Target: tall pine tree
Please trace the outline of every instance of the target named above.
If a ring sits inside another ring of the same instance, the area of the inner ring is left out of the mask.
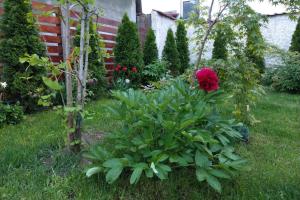
[[[185,26],[184,21],[180,20],[177,27],[176,36],[176,41],[177,49],[179,54],[180,64],[180,68],[179,72],[182,73],[184,73],[185,69],[187,69],[189,65],[190,60],[189,53],[189,46],[188,42],[187,33]]]
[[[105,53],[106,53],[104,49],[104,44],[101,40],[101,38],[99,34],[97,34],[96,27],[92,20],[90,22],[90,30],[89,28],[90,39],[89,44],[90,48],[89,59],[88,58],[89,63],[88,67],[89,71],[88,76],[89,74],[89,80],[95,79],[95,84],[91,84],[87,86],[89,90],[91,90],[94,94],[93,98],[97,98],[101,96],[106,92],[108,85],[108,83],[106,77],[106,72],[104,58]],[[80,46],[80,32],[81,30],[79,25],[76,35],[74,39],[74,45],[78,47]]]
[[[144,46],[144,61],[145,65],[148,65],[154,63],[157,59],[158,61],[158,50],[156,42],[156,38],[153,29],[150,28],[147,33],[147,34]]]
[[[114,49],[115,60],[116,64],[119,64],[123,66],[132,67],[137,67],[139,73],[143,68],[144,64],[143,60],[143,56],[140,43],[138,32],[137,28],[135,23],[131,22],[127,14],[125,14],[119,27],[116,39],[116,45]]]
[[[295,32],[294,33],[292,37],[291,45],[290,47],[290,51],[296,51],[300,53],[300,17],[299,17]]]
[[[224,31],[223,32],[221,28],[218,28],[216,32],[216,36],[214,41],[213,46],[212,58],[215,59],[220,59],[227,60],[228,55],[228,51],[226,46],[227,44],[226,39],[226,35]]]
[[[4,13],[1,19],[0,25],[1,33],[2,31],[0,46],[0,62],[3,63],[4,71],[4,80],[8,83],[7,94],[8,100],[13,101],[19,101],[27,111],[31,111],[35,109],[39,98],[35,94],[43,87],[42,76],[46,73],[43,67],[28,67],[28,65],[19,63],[19,58],[27,54],[36,54],[40,56],[45,56],[45,47],[40,39],[39,33],[36,27],[35,22],[36,22],[32,14],[31,1],[23,0],[4,0]]]
[[[166,40],[163,52],[163,59],[168,62],[169,65],[168,66],[173,75],[178,75],[180,70],[180,62],[179,55],[176,44],[173,31],[170,28],[168,31]]]

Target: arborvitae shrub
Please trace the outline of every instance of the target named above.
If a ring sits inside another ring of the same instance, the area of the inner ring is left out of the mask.
[[[290,51],[296,51],[300,53],[300,17],[299,17],[295,32],[294,33],[292,37],[291,45],[290,47]]]
[[[224,33],[220,28],[217,30],[216,36],[214,41],[213,46],[212,58],[215,59],[220,59],[227,60],[228,54],[227,47],[226,49],[225,37],[226,37]]]
[[[163,52],[163,59],[168,62],[169,69],[172,73],[174,75],[178,75],[180,70],[180,62],[179,55],[174,37],[173,31],[170,28],[168,31],[166,40]]]
[[[179,54],[180,64],[180,68],[179,72],[182,73],[184,73],[185,69],[188,68],[190,60],[189,53],[189,46],[188,42],[187,33],[184,22],[181,20],[180,20],[177,27],[176,36],[176,41],[177,49]]]
[[[1,33],[0,50],[0,61],[3,65],[4,69],[4,80],[8,83],[7,94],[8,101],[14,102],[19,101],[26,111],[31,111],[37,109],[37,102],[39,98],[37,92],[41,92],[44,87],[42,77],[45,73],[44,67],[30,67],[26,64],[21,64],[18,59],[26,54],[36,54],[40,56],[45,56],[45,47],[40,38],[39,33],[35,24],[35,20],[32,13],[31,1],[17,0],[5,0],[4,5],[4,13],[1,19],[0,26]]]
[[[99,34],[97,34],[96,28],[95,24],[91,21],[90,22],[90,28],[89,32],[90,36],[90,42],[89,40],[90,50],[91,50],[89,54],[88,79],[90,80],[94,80],[93,83],[88,85],[88,90],[92,91],[93,92],[93,96],[92,96],[94,99],[104,95],[107,89],[108,85],[107,79],[106,76],[106,71],[104,59],[105,53],[103,40],[102,42]],[[80,45],[80,25],[77,29],[77,32],[74,41],[75,46],[79,47]]]
[[[129,68],[133,67],[137,67],[138,73],[140,73],[144,66],[143,57],[137,28],[135,23],[131,22],[127,14],[125,14],[119,27],[116,39],[116,45],[114,49],[115,61],[115,63]]]
[[[150,28],[147,33],[147,34],[144,46],[144,61],[145,65],[148,65],[154,63],[157,59],[158,61],[158,51],[156,42],[156,38],[153,30]]]

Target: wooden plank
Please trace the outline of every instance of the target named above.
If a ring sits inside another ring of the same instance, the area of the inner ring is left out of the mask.
[[[114,64],[106,64],[105,66],[107,70],[113,70],[114,68]]]
[[[61,34],[61,28],[58,26],[51,26],[41,25],[40,24],[39,29],[41,32],[45,32],[52,33]]]
[[[98,31],[107,33],[116,34],[117,34],[117,29],[115,28],[104,26],[102,26],[98,28]]]
[[[40,36],[42,40],[42,41],[50,43],[56,43],[61,44],[62,42],[62,38],[59,36],[54,36],[42,35]]]
[[[35,10],[46,12],[53,11],[57,11],[57,7],[56,7],[52,5],[40,2],[33,1],[32,4],[32,8]]]
[[[105,48],[114,48],[115,46],[115,44],[113,43],[105,43]]]
[[[116,40],[116,36],[113,35],[101,34],[100,35],[103,40],[114,41]]]
[[[63,61],[63,57],[61,56],[50,56],[50,61],[56,63],[61,63],[59,62]]]
[[[56,53],[60,54],[63,53],[63,49],[62,46],[47,46],[47,49],[48,53]]]
[[[106,63],[114,63],[114,58],[112,57],[108,58],[106,58],[104,59]]]
[[[99,18],[97,19],[99,20],[94,20],[98,23],[99,23],[107,25],[114,26],[118,27],[120,24],[120,22],[115,20],[101,17]]]
[[[55,24],[60,24],[61,22],[61,21],[59,17],[47,16],[43,16],[39,15],[38,17],[37,15],[38,22],[46,23]]]

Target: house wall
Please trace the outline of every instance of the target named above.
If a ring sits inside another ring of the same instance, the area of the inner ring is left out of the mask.
[[[161,15],[157,12],[156,11],[152,11],[151,14],[151,19],[152,29],[153,29],[156,36],[156,41],[159,53],[159,57],[161,58],[163,49],[165,44],[168,29],[171,28],[174,32],[175,35],[176,28],[176,24],[175,20],[173,20],[167,17]]]

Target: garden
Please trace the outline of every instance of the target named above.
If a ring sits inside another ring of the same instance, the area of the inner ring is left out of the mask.
[[[115,46],[111,55],[105,48],[104,40],[98,33],[98,24],[94,22],[103,14],[91,0],[69,0],[58,2],[67,11],[61,16],[66,27],[65,60],[57,64],[50,61],[43,43],[40,39],[35,16],[32,12],[31,2],[4,0],[4,13],[0,21],[1,36],[0,45],[0,61],[3,65],[0,88],[0,199],[213,199],[300,199],[300,193],[300,134],[300,20],[296,14],[300,5],[294,1],[274,1],[273,4],[285,4],[292,16],[298,22],[288,52],[266,42],[260,30],[268,20],[262,15],[257,13],[248,6],[247,1],[234,1],[220,0],[217,5],[213,0],[209,6],[200,3],[188,20],[177,20],[176,32],[169,28],[161,57],[157,46],[155,31],[150,28],[142,44],[137,26],[126,13],[118,27]],[[77,5],[81,11],[76,32],[71,30],[73,5]],[[197,61],[191,63],[189,45],[190,40],[196,41]],[[213,41],[212,59],[203,58],[209,41]],[[191,26],[195,28],[195,38],[188,38],[186,29]],[[272,66],[267,66],[265,59],[268,55],[278,61]],[[114,66],[109,69],[104,65],[107,58],[113,58]],[[220,8],[215,14],[212,10],[215,6]]]

